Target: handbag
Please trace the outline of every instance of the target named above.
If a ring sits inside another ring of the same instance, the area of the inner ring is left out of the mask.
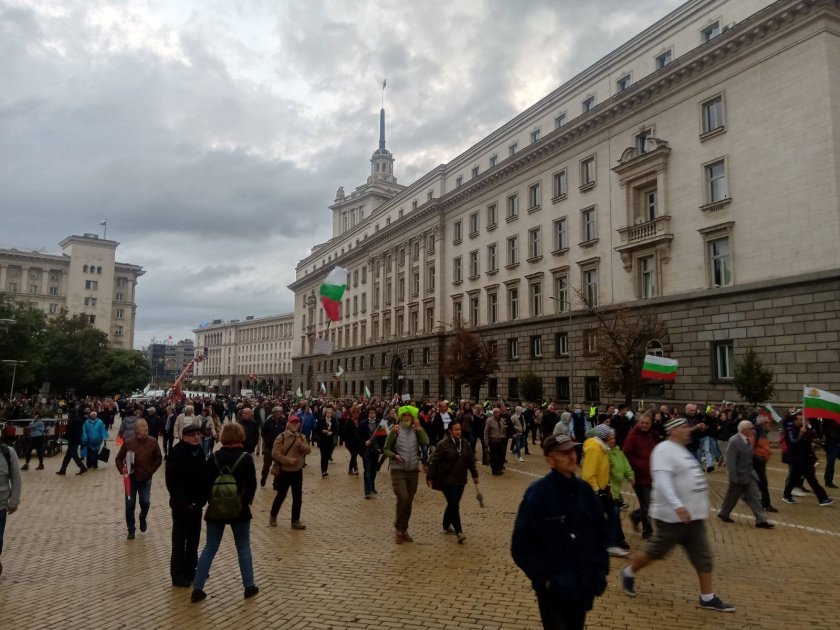
[[[98,456],[98,460],[105,463],[109,462],[110,456],[110,451],[107,447],[103,446],[101,450],[99,451]]]

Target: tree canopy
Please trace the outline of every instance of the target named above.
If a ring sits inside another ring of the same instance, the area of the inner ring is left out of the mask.
[[[488,376],[498,370],[499,365],[495,349],[490,345],[476,332],[468,330],[459,324],[455,326],[453,334],[449,341],[443,364],[443,373],[454,382],[479,387],[487,381]]]
[[[749,348],[741,361],[736,364],[733,384],[742,398],[753,405],[763,403],[771,399],[774,392],[774,374],[773,370],[764,366],[753,348]]]

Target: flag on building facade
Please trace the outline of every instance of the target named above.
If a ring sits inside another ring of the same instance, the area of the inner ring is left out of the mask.
[[[344,373],[344,368],[339,364],[336,372],[335,375],[336,378],[340,378]]]
[[[777,424],[781,423],[782,419],[780,415],[776,411],[770,403],[764,403],[759,405],[757,410],[759,415],[763,416],[768,418]]]
[[[650,355],[645,355],[641,376],[645,379],[664,381],[671,381],[675,380],[678,364],[676,360]]]
[[[324,281],[320,286],[319,293],[322,304],[327,316],[330,321],[336,321],[340,319],[340,307],[342,302],[342,298],[346,289],[347,275],[347,270],[341,267],[334,267],[328,274]]]
[[[805,386],[803,394],[803,414],[805,418],[815,418],[830,419],[840,422],[840,397],[827,391]]]

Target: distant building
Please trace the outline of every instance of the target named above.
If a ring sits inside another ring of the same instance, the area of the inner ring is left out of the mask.
[[[108,335],[111,345],[132,349],[134,343],[136,307],[135,292],[138,278],[145,273],[141,266],[115,261],[115,254],[118,242],[104,239],[90,233],[79,236],[70,236],[61,241],[61,254],[55,254],[13,248],[0,250],[0,292],[10,295],[17,301],[34,305],[52,317],[65,309],[69,315],[83,314],[91,324]]]
[[[194,340],[186,339],[175,343],[152,343],[147,347],[146,351],[150,366],[150,382],[155,386],[171,386],[175,381],[188,363],[195,356]]]
[[[197,350],[206,354],[205,360],[196,364],[194,374],[199,386],[221,393],[237,395],[243,389],[255,389],[267,392],[285,392],[290,388],[291,380],[293,330],[294,316],[289,313],[257,318],[249,316],[242,320],[217,320],[193,330]]]

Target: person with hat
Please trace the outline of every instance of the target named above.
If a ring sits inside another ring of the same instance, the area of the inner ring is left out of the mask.
[[[582,478],[593,490],[601,503],[605,518],[609,521],[613,510],[613,497],[610,484],[610,447],[608,443],[615,435],[614,431],[608,424],[600,424],[594,428],[594,436],[589,438],[584,442],[583,449],[584,454],[582,470]],[[617,545],[617,541],[612,541],[607,550],[609,555],[619,557],[626,557],[629,552]]]
[[[550,630],[583,629],[587,612],[592,609],[595,598],[605,592],[609,567],[606,524],[601,504],[589,485],[576,477],[578,444],[566,435],[550,435],[543,440],[543,453],[552,471],[529,486],[518,509],[512,537],[511,552],[514,561],[531,581],[536,595],[543,627]]]
[[[687,418],[681,417],[672,419],[664,426],[669,438],[655,446],[651,455],[651,471],[653,478],[653,487],[650,515],[655,526],[653,534],[648,540],[643,550],[633,555],[630,565],[623,568],[620,573],[622,587],[626,595],[635,597],[635,574],[657,559],[664,559],[674,546],[682,545],[698,576],[700,587],[698,606],[704,609],[722,612],[735,612],[735,607],[721,600],[714,592],[712,586],[712,574],[713,560],[706,530],[706,522],[710,513],[708,487],[703,470],[699,462],[687,447],[692,441],[692,426]]]
[[[200,442],[200,427],[194,423],[182,428],[182,439],[170,449],[166,462],[165,471],[166,486],[170,494],[170,506],[172,513],[172,547],[170,563],[170,572],[173,586],[188,587],[192,584],[198,560],[198,550],[201,527],[202,509],[207,501],[207,487],[206,483],[208,464]]]
[[[287,425],[287,421],[281,406],[274,406],[271,414],[261,428],[262,444],[271,446],[263,449],[263,463],[261,471],[260,486],[264,487],[273,462],[272,455],[272,449],[275,439],[286,430]]]
[[[429,445],[429,437],[420,425],[418,417],[419,410],[411,405],[405,405],[398,408],[399,423],[395,425],[386,438],[383,452],[390,460],[390,473],[393,489],[397,499],[395,524],[395,543],[414,542],[408,532],[408,528],[414,497],[417,491],[420,466],[428,473],[428,463],[422,447]]]
[[[271,456],[274,462],[272,469],[274,477],[273,488],[278,492],[272,504],[270,513],[269,526],[276,527],[278,514],[284,500],[290,488],[292,492],[292,504],[291,525],[292,529],[301,530],[307,528],[300,520],[302,504],[302,487],[303,475],[302,470],[305,463],[305,456],[311,452],[311,447],[306,439],[300,431],[301,419],[297,416],[293,415],[289,417],[285,431],[276,437],[271,448]]]

